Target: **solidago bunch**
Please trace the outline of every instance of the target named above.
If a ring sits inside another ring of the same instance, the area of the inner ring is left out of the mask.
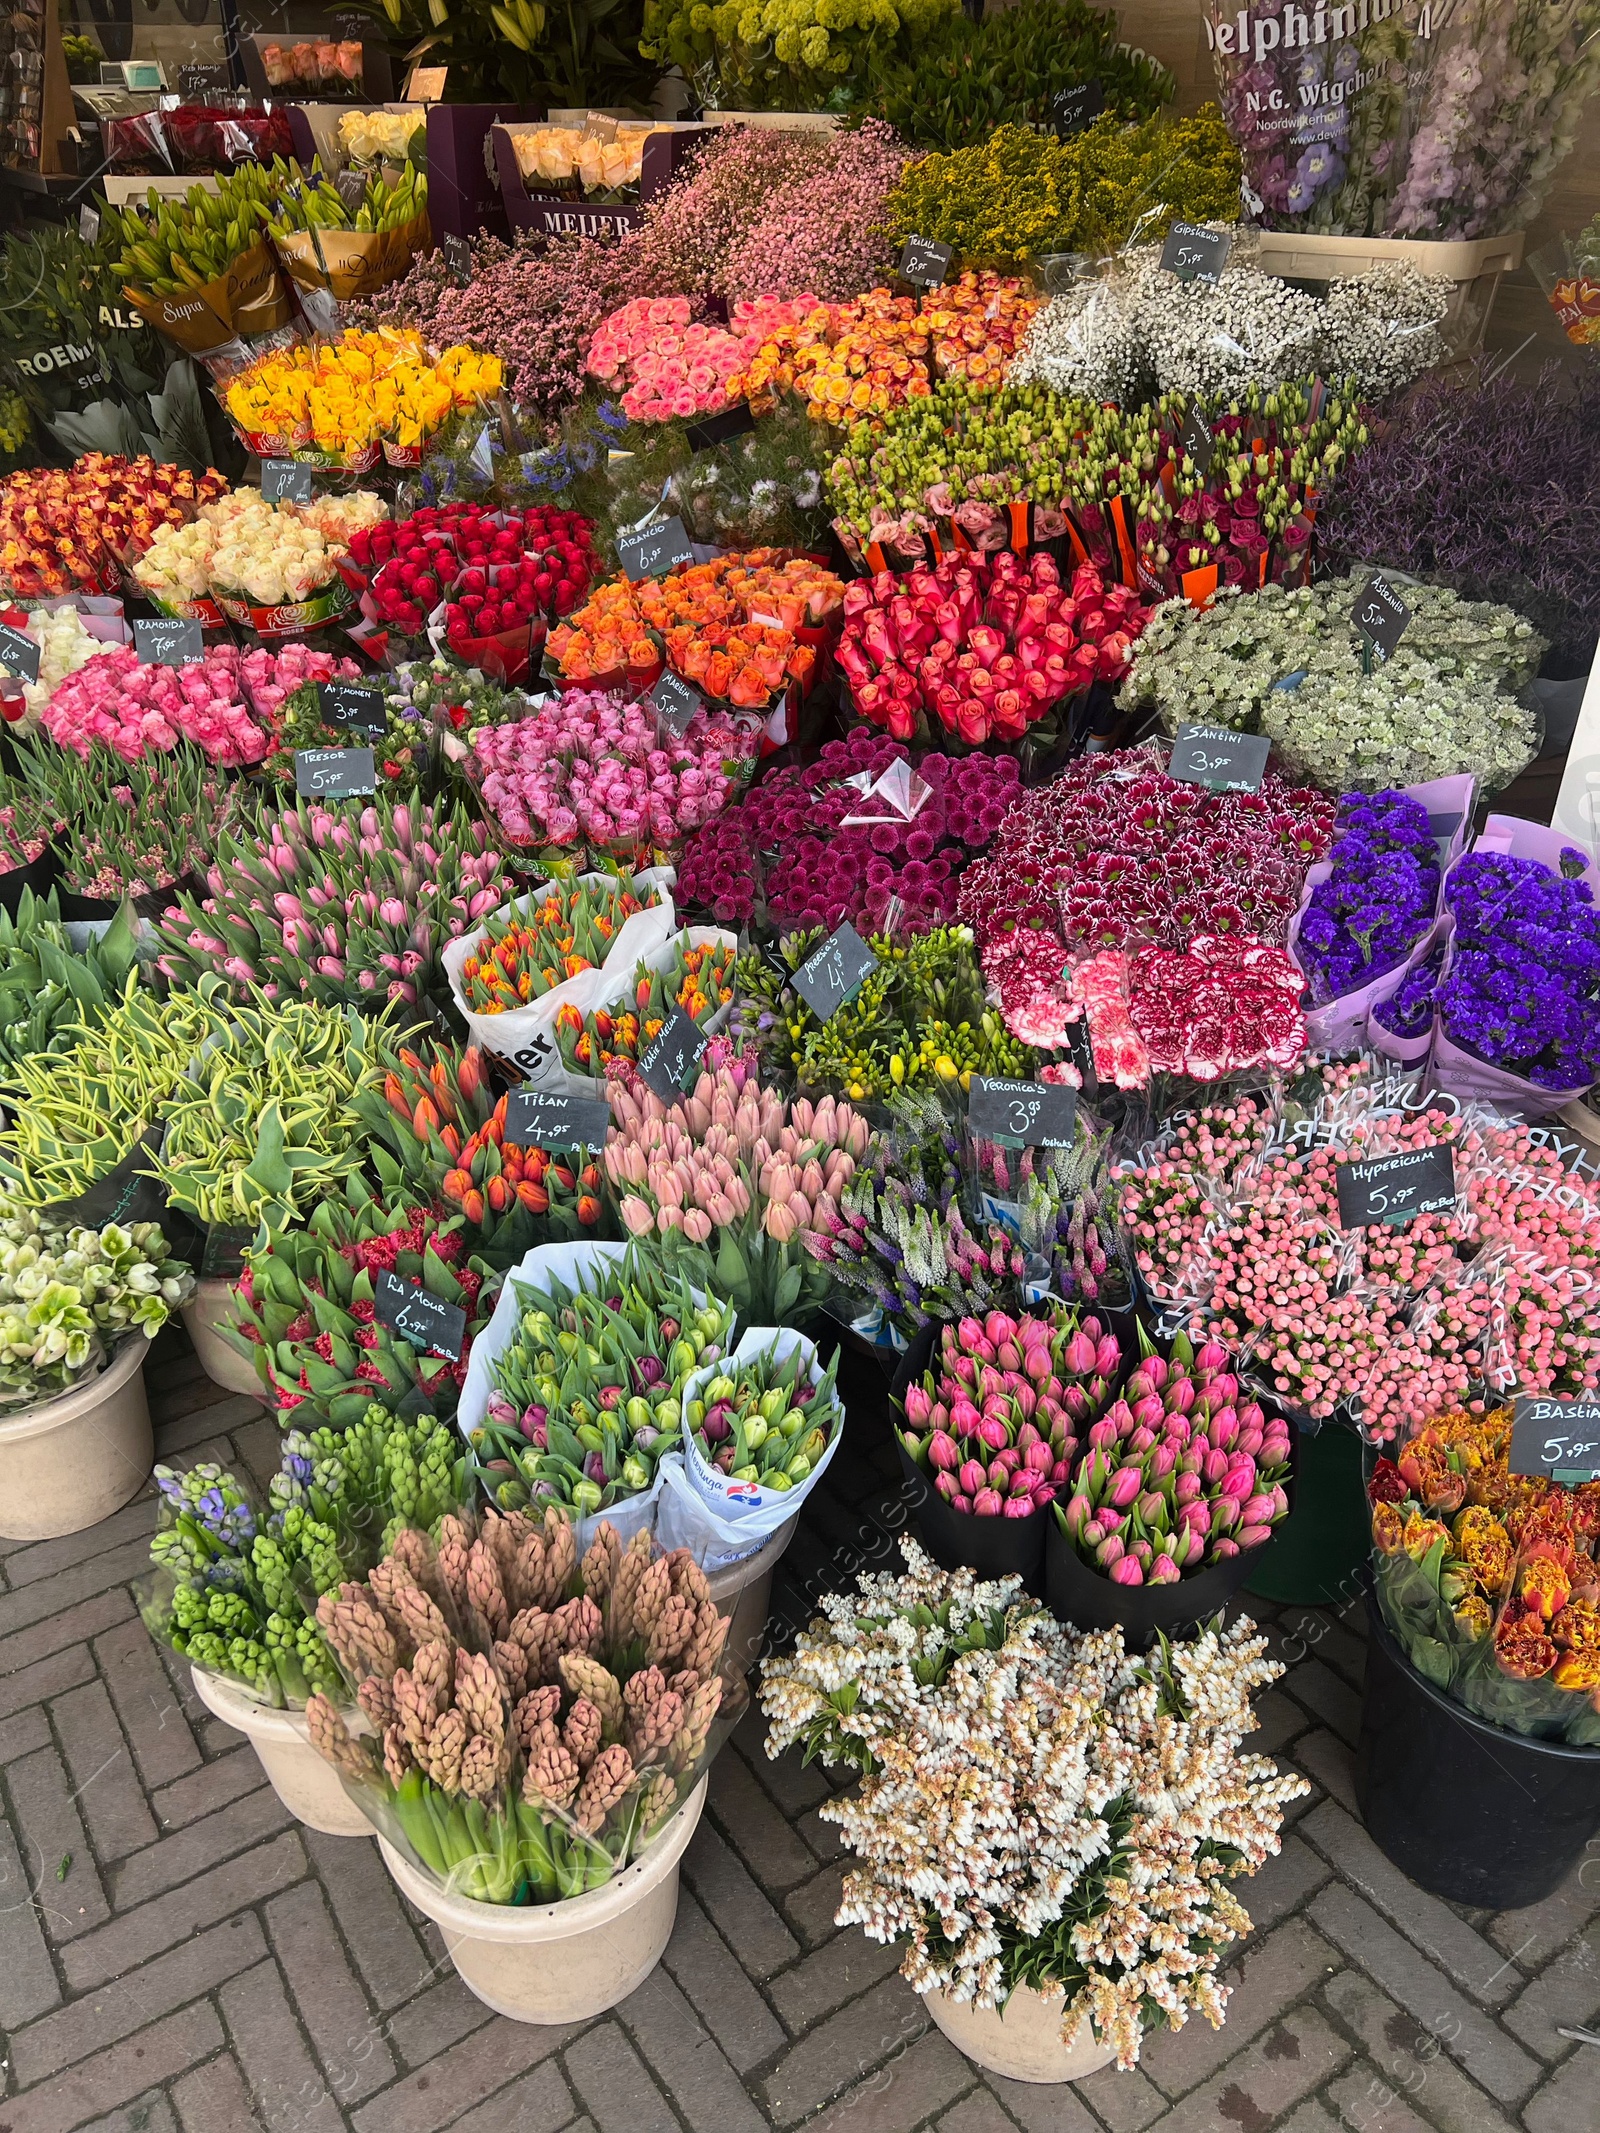
[[[1086,2021],[1124,2069],[1136,2064],[1144,2031],[1160,2022],[1179,2029],[1195,2010],[1220,2027],[1229,1990],[1215,1976],[1224,1949],[1249,1931],[1249,1917],[1224,1884],[1278,1851],[1282,1804],[1309,1788],[1239,1745],[1254,1723],[1249,1696],[1282,1673],[1248,1620],[1139,1657],[1124,1653],[1120,1629],[1078,1634],[1028,1600],[1016,1578],[979,1585],[970,1571],[942,1572],[909,1540],[905,1576],[869,1575],[854,1593],[830,1596],[791,1656],[767,1662],[762,1689],[770,1757],[799,1740],[827,1763],[851,1759],[867,1772],[859,1789],[822,1807],[863,1864],[846,1876],[838,1924],[861,1923],[871,1939],[908,1942],[902,1972],[915,1989],[995,2008],[1019,1985],[1062,2002],[1062,2038],[1070,2043]]]
[[[596,1889],[642,1851],[700,1780],[726,1686],[719,1672],[727,1627],[686,1549],[660,1554],[642,1531],[624,1548],[605,1522],[580,1560],[571,1523],[489,1512],[477,1534],[456,1515],[441,1520],[436,1542],[417,1529],[403,1531],[363,1586],[350,1584],[319,1602],[318,1619],[376,1736],[354,1737],[331,1699],[318,1694],[307,1707],[312,1739],[383,1827],[397,1831],[416,1859],[457,1894],[492,1903],[545,1902]]]

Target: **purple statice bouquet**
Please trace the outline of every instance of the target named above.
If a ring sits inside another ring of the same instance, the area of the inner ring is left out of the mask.
[[[1452,867],[1444,894],[1455,928],[1449,972],[1438,985],[1436,1000],[1448,1041],[1497,1068],[1544,1089],[1569,1090],[1587,1086],[1600,1076],[1600,924],[1581,851],[1565,846],[1557,873],[1537,860],[1474,852]]]
[[[1402,790],[1386,789],[1369,796],[1348,795],[1343,799],[1329,856],[1330,876],[1313,888],[1299,924],[1295,955],[1310,981],[1312,1004],[1322,1004],[1353,992],[1398,966],[1435,918],[1440,884],[1439,858],[1426,807]]]
[[[1444,959],[1443,945],[1407,974],[1393,994],[1372,1008],[1372,1018],[1380,1028],[1397,1039],[1413,1041],[1425,1035],[1431,1027],[1435,1010],[1435,998]]]
[[[988,847],[1020,789],[1017,762],[1007,756],[926,754],[914,766],[929,792],[908,820],[884,796],[864,791],[897,761],[910,761],[906,748],[865,726],[825,744],[814,764],[777,771],[691,841],[680,870],[677,894],[684,905],[704,905],[720,923],[739,923],[751,913],[758,867],[770,916],[783,932],[811,926],[835,927],[846,917],[864,930],[925,929],[954,919],[956,882],[967,861]]]

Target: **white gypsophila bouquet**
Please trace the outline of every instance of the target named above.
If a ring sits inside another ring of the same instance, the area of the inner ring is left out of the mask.
[[[1248,1621],[1137,1657],[1125,1653],[1120,1630],[1080,1633],[1060,1624],[1009,1579],[980,1585],[969,1571],[941,1572],[912,1541],[902,1542],[907,1574],[866,1576],[855,1593],[830,1596],[791,1657],[767,1661],[761,1691],[773,1757],[798,1740],[829,1764],[851,1760],[866,1772],[858,1791],[822,1807],[862,1864],[846,1877],[837,1923],[860,1923],[872,1939],[907,1942],[902,1972],[915,1989],[994,2008],[1020,1985],[1062,2002],[1062,2036],[1069,2044],[1086,2019],[1125,2069],[1136,2063],[1144,2030],[1162,2022],[1177,2029],[1196,2010],[1220,2026],[1229,1992],[1215,1977],[1222,1950],[1249,1930],[1249,1918],[1225,1883],[1278,1851],[1282,1805],[1309,1787],[1239,1745],[1255,1724],[1249,1696],[1282,1673]]]
[[[1532,759],[1538,744],[1538,719],[1511,694],[1536,671],[1545,643],[1525,620],[1504,606],[1464,600],[1447,588],[1404,581],[1399,588],[1412,616],[1390,662],[1365,661],[1352,610],[1371,573],[1364,571],[1292,591],[1270,586],[1245,597],[1225,586],[1203,612],[1175,600],[1159,608],[1137,645],[1121,701],[1131,707],[1155,708],[1169,734],[1187,721],[1270,735],[1288,772],[1334,790],[1371,789],[1469,771],[1490,789],[1509,783]]]
[[[171,1258],[166,1238],[155,1223],[64,1228],[46,1224],[32,1211],[7,1209],[0,1213],[0,1406],[19,1406],[52,1397],[100,1366],[122,1333],[138,1330],[149,1340],[195,1289],[194,1277],[186,1265]]]

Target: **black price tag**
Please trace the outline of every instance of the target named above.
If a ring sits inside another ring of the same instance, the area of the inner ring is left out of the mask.
[[[853,996],[865,978],[875,971],[878,959],[850,922],[846,921],[793,972],[790,982],[797,989],[815,1014],[825,1022]]]
[[[9,625],[0,625],[0,669],[17,678],[32,682],[38,681],[42,648],[23,631]]]
[[[231,92],[232,86],[227,63],[206,63],[191,62],[179,64],[175,70],[177,90],[181,97],[191,101],[206,101]]]
[[[1577,1486],[1600,1475],[1600,1399],[1518,1394],[1514,1402],[1513,1423],[1508,1465],[1511,1474],[1544,1475],[1565,1486]]]
[[[380,687],[343,682],[317,684],[317,690],[320,712],[325,726],[342,728],[376,739],[383,737],[387,723],[384,692]]]
[[[695,689],[668,669],[660,677],[649,693],[649,700],[662,726],[677,738],[681,738],[697,713],[705,709],[704,700]]]
[[[261,493],[264,503],[274,503],[288,501],[302,504],[311,502],[313,491],[313,469],[309,466],[286,460],[271,459],[261,462]]]
[[[1179,727],[1169,761],[1168,774],[1176,781],[1205,786],[1217,792],[1256,792],[1259,788],[1270,756],[1271,739],[1186,722]]]
[[[942,286],[955,256],[951,245],[913,235],[906,240],[899,261],[898,272],[903,279],[927,288]]]
[[[447,266],[456,285],[461,288],[470,286],[473,276],[473,258],[470,244],[462,237],[446,233],[441,239],[441,245]]]
[[[969,1085],[968,1124],[972,1136],[985,1138],[1013,1148],[1070,1148],[1074,1137],[1077,1092],[1072,1086],[974,1075]]]
[[[1231,234],[1226,231],[1216,231],[1176,221],[1169,230],[1159,262],[1161,269],[1173,272],[1183,281],[1201,280],[1214,283],[1219,280],[1231,246]]]
[[[205,655],[202,626],[194,619],[160,618],[154,619],[138,618],[132,623],[139,664],[160,664],[175,668],[202,662]]]
[[[1411,611],[1381,572],[1375,572],[1356,601],[1353,613],[1355,624],[1378,658],[1386,660],[1392,655],[1411,618]]]
[[[422,1352],[433,1353],[453,1362],[460,1360],[467,1324],[466,1312],[460,1307],[436,1296],[421,1286],[384,1268],[374,1278],[374,1305],[376,1317]]]
[[[1181,440],[1182,451],[1193,461],[1197,471],[1202,478],[1207,474],[1215,452],[1215,444],[1212,433],[1202,414],[1196,409],[1191,411],[1185,423]]]
[[[330,749],[302,749],[295,751],[296,792],[303,797],[331,798],[372,794],[375,790],[374,751],[370,748]]]
[[[756,427],[756,420],[747,402],[742,402],[728,410],[688,426],[687,439],[691,453],[698,453],[754,431]]]
[[[1091,1033],[1086,1009],[1067,1025],[1067,1050],[1072,1063],[1077,1068],[1086,1089],[1096,1082]]]
[[[1050,101],[1051,123],[1057,138],[1066,139],[1088,127],[1106,108],[1102,84],[1098,77],[1091,77],[1087,82],[1058,91]]]
[[[1340,1225],[1346,1229],[1385,1224],[1401,1225],[1423,1215],[1453,1212],[1457,1202],[1452,1144],[1437,1143],[1376,1158],[1347,1161],[1337,1166],[1336,1181]]]
[[[705,1051],[707,1040],[704,1034],[689,1016],[674,1008],[659,1034],[638,1058],[639,1071],[649,1087],[670,1106],[682,1096],[686,1079]]]
[[[538,1146],[552,1151],[602,1147],[612,1123],[611,1107],[602,1100],[517,1088],[507,1095],[504,1140],[520,1147]]]
[[[79,232],[82,242],[88,246],[97,243],[101,224],[100,211],[92,204],[85,204],[80,208],[79,225]]]
[[[631,582],[661,577],[671,570],[694,562],[693,551],[680,518],[673,516],[641,532],[620,536],[617,544],[620,567]]]

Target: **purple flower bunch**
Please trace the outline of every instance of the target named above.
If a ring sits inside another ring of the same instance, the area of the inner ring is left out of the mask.
[[[1453,867],[1446,886],[1446,904],[1456,923],[1450,969],[1436,990],[1446,1038],[1488,1063],[1545,1089],[1564,1090],[1586,1087],[1600,1075],[1600,912],[1582,875],[1585,856],[1570,846],[1561,852],[1559,873],[1534,860],[1489,853],[1469,854]]]
[[[811,291],[825,301],[848,301],[887,278],[896,252],[888,236],[887,198],[902,176],[909,153],[890,128],[877,119],[867,119],[857,128],[830,134],[802,134],[797,137],[812,147],[812,165],[767,197],[742,243],[727,254],[717,286],[732,300],[768,295],[789,296]],[[759,142],[759,132],[744,137]]]
[[[1430,1030],[1434,1016],[1436,991],[1443,966],[1444,950],[1442,945],[1422,963],[1408,973],[1394,993],[1374,1007],[1371,1014],[1380,1027],[1396,1038],[1415,1040]]]
[[[905,747],[865,726],[824,745],[814,765],[784,769],[763,780],[742,803],[700,831],[689,847],[677,883],[681,901],[702,904],[725,924],[749,916],[759,854],[769,913],[785,931],[810,926],[836,927],[843,919],[879,931],[898,905],[897,924],[918,932],[954,918],[956,879],[969,859],[987,848],[1021,789],[1015,758],[975,754],[957,759],[933,752],[916,761],[915,773],[931,790],[911,819],[900,816],[889,799],[863,791],[895,762],[911,760]],[[850,823],[851,815],[885,818]]]
[[[1342,801],[1329,857],[1332,873],[1313,889],[1300,923],[1296,954],[1311,983],[1314,1004],[1345,996],[1398,966],[1433,921],[1438,903],[1441,866],[1426,807],[1403,791],[1388,788],[1370,796],[1346,795]]]

